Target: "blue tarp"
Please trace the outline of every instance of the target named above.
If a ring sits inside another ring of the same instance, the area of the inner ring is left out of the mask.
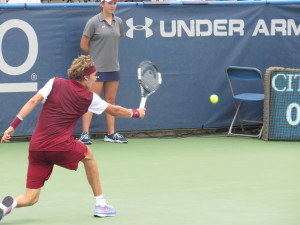
[[[256,67],[262,71],[271,66],[299,68],[300,60],[298,56],[300,27],[299,1],[271,1],[209,2],[207,4],[189,4],[180,2],[167,4],[119,3],[116,15],[123,19],[127,37],[122,38],[120,50],[121,81],[117,99],[117,104],[130,108],[138,107],[140,99],[140,91],[137,80],[136,71],[139,62],[146,59],[155,62],[163,76],[163,83],[155,95],[151,96],[147,103],[148,114],[145,120],[117,119],[115,128],[119,131],[219,127],[229,126],[235,110],[225,75],[225,69],[230,65]],[[77,4],[47,4],[1,5],[0,22],[0,108],[0,129],[4,130],[27,100],[52,77],[66,77],[66,71],[75,57],[82,54],[79,45],[83,29],[88,19],[100,11],[97,3],[79,3]],[[16,135],[31,135],[40,109],[35,109],[18,128]],[[262,119],[262,105],[253,105],[244,111],[250,119]],[[91,132],[101,132],[106,130],[103,116],[94,116]],[[212,94],[218,94],[220,100],[218,104],[211,104],[208,97]],[[81,128],[79,123],[75,132],[80,134]]]

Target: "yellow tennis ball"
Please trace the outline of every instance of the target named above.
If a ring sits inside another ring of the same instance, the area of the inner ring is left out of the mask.
[[[217,103],[219,99],[217,95],[213,94],[210,96],[210,99],[211,103],[216,104]]]

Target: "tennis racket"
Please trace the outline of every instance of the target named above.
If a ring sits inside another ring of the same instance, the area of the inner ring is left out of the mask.
[[[148,97],[157,91],[162,82],[161,74],[158,70],[157,68],[151,61],[145,60],[140,63],[137,72],[138,80],[140,85],[141,91],[141,99],[139,108],[144,108]]]

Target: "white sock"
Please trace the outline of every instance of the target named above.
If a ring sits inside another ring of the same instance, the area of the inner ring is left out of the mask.
[[[101,205],[99,206],[104,207],[106,204],[106,199],[102,196],[104,195],[99,195],[101,196],[95,196],[96,204],[96,206]]]
[[[8,207],[4,206],[1,202],[0,204],[0,208],[5,212],[7,211]],[[17,201],[15,200],[14,200],[12,205],[12,209],[14,209],[17,205]]]
[[[17,206],[17,201],[15,199],[12,206],[12,210],[13,209]]]

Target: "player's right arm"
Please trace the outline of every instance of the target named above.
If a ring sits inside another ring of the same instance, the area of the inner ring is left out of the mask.
[[[3,134],[2,138],[1,139],[1,143],[6,142],[10,142],[11,134],[12,136],[15,131],[16,127],[20,124],[25,117],[32,112],[32,111],[38,104],[42,102],[44,103],[46,100],[52,89],[53,83],[55,78],[52,78],[46,83],[44,87],[39,90],[37,94],[32,97],[21,109],[15,118],[7,129]]]
[[[30,99],[21,109],[16,117],[4,133],[1,139],[1,143],[6,142],[10,142],[11,134],[12,136],[15,131],[15,130],[18,125],[27,115],[31,113],[31,112],[38,104],[42,102],[44,98],[42,94],[38,93]]]
[[[33,109],[40,103],[44,100],[44,98],[42,94],[38,93],[34,96],[23,106],[18,114],[20,117],[24,119],[28,114],[30,114]]]

